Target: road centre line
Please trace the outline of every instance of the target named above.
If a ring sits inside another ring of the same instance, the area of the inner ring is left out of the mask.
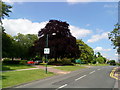
[[[80,77],[74,80],[76,81],[86,76],[87,75],[84,75]]]
[[[59,88],[55,90],[57,90],[66,86],[68,85],[66,84],[63,85],[59,87],[57,87]]]
[[[91,74],[95,72],[95,70],[89,73],[90,74]]]

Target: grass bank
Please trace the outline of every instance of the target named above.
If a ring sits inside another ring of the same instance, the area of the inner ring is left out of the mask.
[[[34,67],[29,65],[25,65],[15,64],[8,64],[10,65],[6,64],[3,64],[2,67],[2,71],[12,70],[23,69],[32,68],[36,68]]]
[[[51,76],[56,75],[50,72],[47,73],[49,74],[45,74],[45,71],[40,69],[36,69],[38,70],[33,70],[19,71],[4,72],[2,74],[2,86],[3,88],[12,86],[17,85],[28,82],[36,80],[45,78]]]

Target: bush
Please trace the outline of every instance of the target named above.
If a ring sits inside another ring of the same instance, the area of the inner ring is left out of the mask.
[[[88,64],[88,61],[87,60],[83,60],[82,59],[81,64]]]
[[[120,66],[120,63],[115,63],[119,66]]]
[[[57,61],[56,63],[54,59],[49,59],[49,60],[48,64],[51,65],[59,65],[57,66],[62,65],[73,65],[73,62],[72,64],[71,59],[65,58],[61,59],[57,59]]]
[[[22,60],[18,63],[21,64],[27,64],[27,60]]]
[[[108,64],[112,65],[116,65],[116,64],[115,60],[111,60],[107,62]]]
[[[63,58],[62,60],[62,64],[65,65],[73,65],[70,58]]]
[[[13,61],[9,59],[6,59],[1,63],[6,64],[19,64],[20,61],[14,61],[16,60]]]
[[[90,62],[93,64],[96,64],[96,61],[94,60]]]

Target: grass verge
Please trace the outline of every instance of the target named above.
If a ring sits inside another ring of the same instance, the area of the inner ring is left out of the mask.
[[[89,66],[111,66],[108,64],[92,64]]]
[[[36,80],[45,78],[51,76],[56,75],[50,72],[47,73],[49,74],[45,74],[45,71],[40,69],[36,69],[38,70],[33,70],[19,71],[4,72],[2,74],[2,87],[4,88],[12,86],[17,85],[28,82]]]
[[[53,68],[59,69],[65,71],[73,71],[78,70],[83,68],[87,68],[88,67],[80,66],[61,66],[59,67],[55,67]]]
[[[35,67],[28,65],[24,65],[16,64],[6,65],[8,64],[3,64],[2,67],[2,71],[12,70],[23,69],[31,68],[35,68]]]

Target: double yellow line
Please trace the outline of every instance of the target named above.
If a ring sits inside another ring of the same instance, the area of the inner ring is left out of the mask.
[[[110,75],[111,78],[116,78],[114,79],[120,80],[118,77],[120,77],[118,75],[120,74],[116,74],[117,77],[114,76],[115,72],[117,68],[116,66],[111,72]]]

